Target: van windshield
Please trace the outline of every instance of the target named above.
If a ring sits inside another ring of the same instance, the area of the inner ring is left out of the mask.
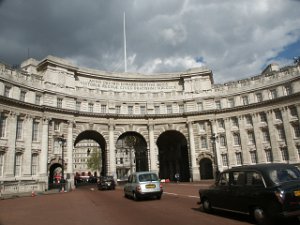
[[[284,182],[296,180],[300,180],[300,171],[295,167],[296,168],[290,167],[292,168],[285,168],[271,169],[269,172],[270,177],[273,182],[277,184],[283,183]]]
[[[154,181],[158,181],[158,176],[155,174],[143,174],[139,175],[139,181],[141,182]]]

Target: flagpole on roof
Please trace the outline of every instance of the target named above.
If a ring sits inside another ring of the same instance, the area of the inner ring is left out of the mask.
[[[126,74],[127,70],[127,52],[125,51],[127,51],[126,47],[127,49],[126,44],[126,26],[125,28],[126,23],[125,12],[124,11],[123,26],[124,44],[124,71]]]

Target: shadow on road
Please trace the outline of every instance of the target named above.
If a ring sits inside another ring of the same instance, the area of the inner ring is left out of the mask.
[[[222,217],[230,219],[248,223],[252,224],[256,224],[256,222],[254,220],[254,219],[247,215],[239,214],[231,212],[216,210],[214,210],[212,214],[211,212],[210,215]],[[300,225],[300,220],[297,218],[289,218],[284,220],[282,220],[284,219],[275,221],[274,225],[281,225],[285,224],[292,225]],[[191,208],[192,210],[197,211],[200,213],[205,213],[203,210],[202,205],[201,207],[193,208]]]

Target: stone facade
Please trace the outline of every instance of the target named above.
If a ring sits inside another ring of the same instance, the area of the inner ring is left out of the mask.
[[[29,59],[22,63],[20,69],[13,69],[4,64],[0,64],[0,185],[2,194],[36,190],[43,191],[48,189],[53,177],[53,170],[59,166],[64,168],[65,176],[71,188],[73,181],[76,162],[75,151],[83,140],[93,139],[102,151],[101,174],[112,175],[119,179],[124,178],[130,173],[137,170],[150,170],[156,172],[163,178],[174,179],[174,174],[180,172],[182,181],[197,181],[203,179],[212,179],[217,171],[240,165],[260,163],[285,162],[295,164],[300,163],[300,68],[298,64],[280,68],[276,65],[269,65],[261,74],[241,80],[220,84],[214,84],[212,71],[207,68],[199,68],[180,73],[146,75],[134,73],[112,73],[78,67],[60,58],[50,56],[40,61]]]

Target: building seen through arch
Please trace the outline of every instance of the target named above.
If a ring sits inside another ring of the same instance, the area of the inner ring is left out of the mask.
[[[67,188],[74,187],[74,177],[76,173],[97,172],[98,175],[111,175],[120,180],[126,179],[128,175],[136,171],[153,171],[163,178],[174,180],[177,172],[180,176],[180,180],[184,182],[214,179],[217,172],[229,168],[242,165],[279,162],[294,164],[300,164],[300,67],[298,63],[280,68],[277,64],[270,64],[260,74],[243,79],[221,84],[215,83],[212,71],[206,67],[196,68],[176,73],[146,75],[137,73],[112,73],[79,67],[63,59],[52,56],[48,56],[42,60],[28,59],[22,63],[18,70],[0,62],[0,184],[1,194],[20,192],[43,191],[50,189],[62,173],[67,181]],[[83,166],[93,149],[102,152],[98,170],[90,171]]]

